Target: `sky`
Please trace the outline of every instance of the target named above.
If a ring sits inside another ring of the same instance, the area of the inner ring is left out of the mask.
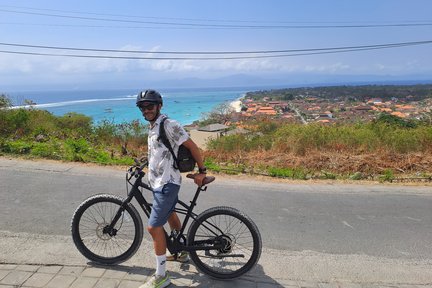
[[[426,0],[220,0],[147,1],[79,0],[72,1],[34,0],[0,0],[0,91],[35,89],[83,89],[149,87],[173,87],[279,85],[294,86],[351,82],[407,81],[432,82],[432,1]],[[342,47],[360,47],[397,44],[392,48],[342,52]],[[203,60],[178,58],[216,58],[220,59]],[[186,52],[202,52],[199,54],[180,54]],[[132,50],[147,53],[124,53]],[[336,50],[309,50],[335,48]],[[50,55],[29,55],[29,53],[44,54]],[[78,48],[98,51],[75,50]],[[232,54],[226,52],[250,52]],[[135,59],[121,59],[117,57],[127,57]],[[63,56],[73,54],[81,57]],[[411,43],[403,46],[396,43]],[[412,45],[425,41],[422,45]],[[266,51],[285,51],[264,53]]]

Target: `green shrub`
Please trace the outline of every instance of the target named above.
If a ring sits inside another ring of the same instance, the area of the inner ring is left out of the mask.
[[[85,154],[89,151],[90,145],[85,139],[81,138],[79,139],[67,139],[65,142],[65,158],[70,161],[75,161],[84,162],[85,156]]]
[[[134,164],[134,160],[130,157],[122,157],[120,158],[115,158],[111,160],[111,164],[124,165],[130,166]]]
[[[29,126],[29,112],[25,109],[17,109],[13,110],[9,110],[6,121],[8,126],[6,130],[7,130],[7,135],[16,135],[20,137],[25,136],[30,131]]]
[[[0,94],[0,108],[10,107],[12,103],[11,99],[7,96],[9,95],[4,94]]]
[[[82,136],[86,136],[91,134],[92,130],[92,118],[79,113],[71,112],[57,118],[57,123],[59,128],[63,133],[67,135]]]
[[[226,136],[215,139],[210,140],[207,145],[208,148],[214,150],[222,150],[226,152],[231,152],[241,150],[243,150],[247,141],[244,135],[228,135],[230,136]]]
[[[307,173],[304,169],[300,168],[285,168],[269,167],[267,170],[268,174],[273,177],[280,177],[296,179],[307,179]]]
[[[34,156],[45,158],[60,160],[62,157],[61,147],[59,143],[53,141],[49,141],[51,142],[39,143],[37,142],[33,144],[30,154]]]
[[[361,180],[363,178],[363,174],[360,172],[356,172],[348,177],[350,178],[348,179],[353,180]]]
[[[59,134],[58,132],[59,128],[56,124],[56,116],[49,112],[45,110],[30,109],[29,112],[29,121],[28,125],[29,129],[29,134],[36,136],[40,135],[49,136],[55,136]]]
[[[94,133],[93,137],[99,141],[101,143],[112,143],[114,138],[117,136],[117,125],[112,122],[113,121],[104,120],[100,122],[95,126],[93,128]]]
[[[371,123],[376,124],[386,124],[390,126],[396,127],[407,128],[413,128],[417,127],[418,123],[414,120],[408,119],[403,119],[399,117],[390,114],[384,113],[380,113],[382,114],[379,114],[378,118]]]
[[[30,142],[22,140],[17,140],[15,141],[6,141],[3,143],[1,148],[3,152],[7,153],[16,154],[29,154],[33,146],[34,145]]]
[[[221,167],[215,163],[213,159],[211,158],[206,158],[204,162],[205,167],[210,170],[214,172],[219,172],[221,171]]]
[[[239,134],[237,135],[233,135],[225,136],[215,139],[210,140],[207,144],[207,148],[211,150],[219,150],[227,152],[242,151],[248,152],[252,151],[263,150],[268,150],[272,148],[273,138],[266,135],[251,135]]]
[[[319,175],[319,179],[326,179],[335,180],[337,178],[336,174],[335,174],[331,172],[325,171],[321,171],[321,174]]]
[[[384,174],[379,176],[379,181],[382,182],[391,182],[395,179],[394,172],[390,169],[386,169],[385,171],[384,169]]]

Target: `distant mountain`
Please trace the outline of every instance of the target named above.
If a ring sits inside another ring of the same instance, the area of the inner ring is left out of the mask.
[[[404,76],[378,75],[311,75],[302,74],[268,75],[262,76],[243,74],[235,74],[227,76],[210,79],[198,78],[182,78],[151,82],[152,87],[169,88],[191,88],[214,87],[272,87],[277,88],[284,87],[288,88],[293,87],[305,87],[349,85],[383,84],[392,85],[423,84],[432,83],[432,76],[416,75]]]
[[[171,88],[190,88],[213,87],[240,87],[251,86],[251,84],[259,86],[261,85],[276,84],[282,82],[275,81],[262,77],[244,74],[236,74],[234,75],[215,78],[210,79],[200,78],[183,78],[157,81],[153,83],[156,87]]]
[[[432,75],[401,75],[397,76],[391,75],[342,75],[328,74],[268,73],[259,75],[253,74],[234,74],[225,76],[210,78],[188,77],[182,77],[159,80],[148,80],[150,79],[132,77],[116,81],[94,80],[87,82],[79,82],[71,84],[63,83],[50,83],[50,85],[12,85],[8,87],[4,84],[0,92],[30,90],[58,90],[77,89],[81,90],[90,89],[128,89],[135,88],[140,89],[150,87],[157,89],[176,88],[212,88],[235,87],[263,87],[267,89],[272,88],[314,87],[321,86],[356,85],[379,84],[427,84],[432,83]]]

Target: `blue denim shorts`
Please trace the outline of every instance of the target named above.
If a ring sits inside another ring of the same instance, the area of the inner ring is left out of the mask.
[[[154,191],[153,194],[154,198],[151,213],[149,219],[148,225],[152,227],[157,227],[162,226],[167,223],[169,217],[174,210],[178,199],[178,194],[180,189],[179,185],[169,183],[164,185],[161,191]]]

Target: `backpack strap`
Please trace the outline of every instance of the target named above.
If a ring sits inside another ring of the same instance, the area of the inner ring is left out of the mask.
[[[159,130],[159,136],[157,140],[162,142],[168,149],[172,155],[174,159],[173,165],[174,169],[178,169],[178,160],[167,137],[166,132],[164,127],[164,123],[167,118],[168,117],[164,117],[161,121],[160,123]]]

